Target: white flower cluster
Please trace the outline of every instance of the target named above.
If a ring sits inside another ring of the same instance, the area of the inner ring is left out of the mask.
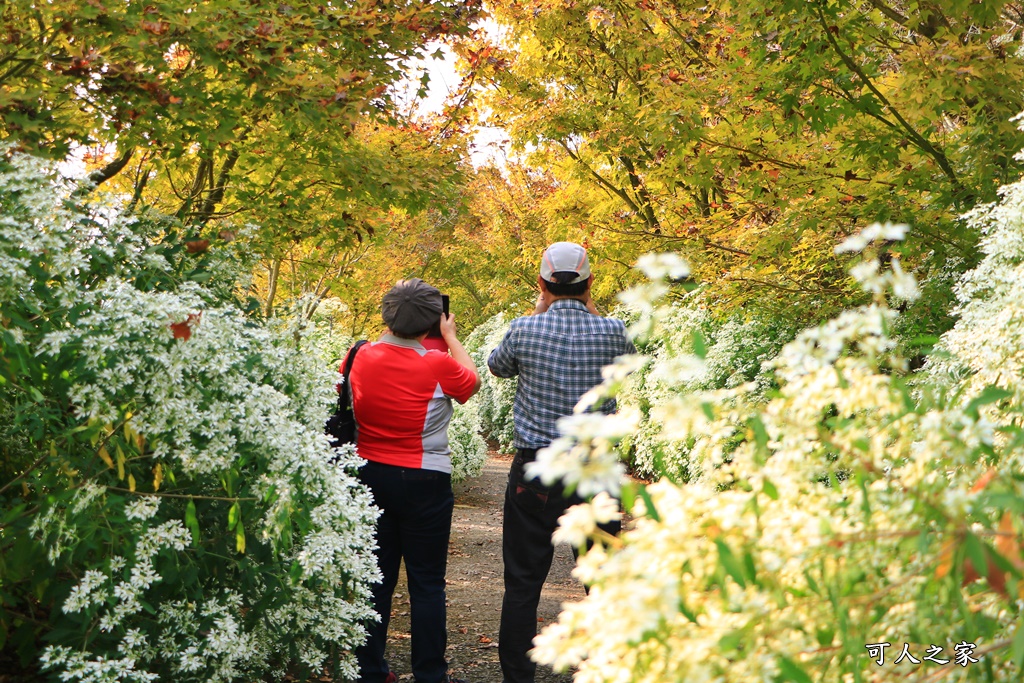
[[[547,447],[539,450],[534,461],[527,464],[525,470],[527,478],[538,478],[547,486],[559,481],[582,497],[587,498],[603,491],[618,495],[625,469],[614,446],[625,435],[635,430],[639,422],[639,414],[627,411],[620,411],[610,415],[599,413],[581,413],[561,418],[558,422],[559,431],[569,436],[558,438]]]
[[[854,235],[847,238],[835,248],[835,254],[848,253],[858,253],[863,251],[868,247],[876,242],[903,241],[909,229],[908,225],[887,223],[873,223]]]
[[[911,285],[895,260],[887,273],[870,264],[864,288],[879,294],[875,302],[796,335],[765,368],[779,385],[767,396],[752,382],[716,389],[696,387],[687,361],[668,363],[691,351],[664,331],[683,327],[662,324],[679,314],[651,299],[641,306],[661,370],[655,380],[665,393],[651,405],[645,426],[685,445],[692,469],[689,484],[664,479],[647,487],[644,496],[633,496],[635,521],[616,544],[595,546],[581,557],[575,574],[591,587],[587,599],[571,605],[535,639],[534,659],[560,669],[577,666],[576,683],[661,683],[665,681],[842,680],[904,680],[905,668],[880,668],[862,652],[866,642],[917,643],[927,637],[949,642],[984,619],[986,634],[969,639],[1007,650],[1022,606],[1006,584],[1010,571],[986,558],[991,546],[1014,565],[1021,562],[1019,517],[1012,502],[1022,496],[1020,438],[1000,449],[999,432],[1014,433],[1022,411],[995,402],[1009,395],[984,388],[1000,377],[1016,398],[1016,379],[1024,375],[1016,324],[1022,279],[996,262],[1006,255],[1016,268],[1024,259],[1024,188],[1020,189],[1020,205],[989,234],[984,264],[965,280],[962,310],[967,321],[945,336],[942,344],[954,353],[947,394],[921,391],[916,400],[901,377],[906,369],[889,334],[896,316],[882,295]],[[592,468],[592,461],[612,462],[615,442],[630,430],[624,419],[601,426],[573,417],[560,424],[565,436],[539,455],[535,468],[543,479],[573,481],[581,491],[611,490],[609,468]],[[591,537],[605,507],[595,502],[564,515],[558,537],[579,544]],[[842,248],[861,250],[876,240],[902,239],[904,226],[871,226]],[[987,660],[996,681],[1015,674],[1008,650]],[[1000,324],[971,315],[996,301]],[[963,590],[964,608],[943,606],[942,595]],[[985,487],[998,487],[1004,497],[985,496]],[[640,288],[637,300],[662,290]],[[1021,230],[1020,239],[996,234]],[[978,383],[964,398],[956,392]]]
[[[133,520],[145,521],[156,515],[159,509],[161,499],[159,497],[141,496],[128,503],[125,508],[125,515],[128,519]]]
[[[559,525],[552,539],[554,544],[569,543],[577,547],[583,547],[589,538],[597,532],[598,525],[621,519],[618,500],[612,497],[606,491],[600,491],[594,497],[592,501],[570,507],[559,520]]]
[[[452,481],[456,482],[478,476],[482,470],[487,458],[487,445],[481,434],[482,429],[479,414],[479,397],[475,396],[464,404],[455,404],[452,418],[448,428],[448,436],[450,444],[452,468]]]

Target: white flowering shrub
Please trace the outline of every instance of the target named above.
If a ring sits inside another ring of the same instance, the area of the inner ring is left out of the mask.
[[[487,458],[487,445],[481,433],[478,399],[474,396],[464,404],[455,403],[453,415],[448,428],[448,434],[451,452],[452,472],[452,481],[456,482],[478,476],[482,470]]]
[[[937,386],[921,377],[913,384],[890,331],[898,315],[888,302],[917,296],[917,285],[885,246],[903,236],[904,226],[872,225],[838,249],[864,252],[851,271],[873,300],[799,334],[769,364],[775,388],[766,395],[753,383],[677,392],[650,409],[649,418],[664,438],[686,441],[694,476],[686,483],[664,478],[646,488],[622,481],[617,444],[641,424],[642,412],[628,409],[603,423],[581,413],[563,419],[563,437],[541,452],[529,471],[546,480],[562,479],[585,495],[618,492],[637,520],[618,538],[604,537],[594,525],[609,513],[608,501],[595,498],[587,511],[570,511],[561,521],[559,536],[581,544],[588,538],[599,542],[581,557],[575,574],[591,587],[585,600],[570,605],[535,641],[534,659],[560,669],[576,666],[576,683],[694,681],[777,681],[1016,680],[1024,663],[1022,509],[1024,491],[1024,430],[1016,386],[1024,371],[1020,355],[1020,265],[1024,259],[1024,185],[1006,188],[1003,202],[969,216],[983,234],[984,262],[961,280],[961,323],[943,338],[932,371],[945,381]],[[667,339],[674,311],[660,303],[669,272],[683,267],[673,256],[662,256],[646,263],[650,281],[625,297],[642,309],[635,331]],[[673,390],[690,382],[700,354],[670,353],[662,381]],[[624,357],[606,371],[606,384],[578,406],[622,390],[624,374],[645,361]]]
[[[658,335],[647,335],[639,345],[641,351],[650,358],[650,363],[631,375],[617,394],[618,403],[623,409],[640,411],[642,418],[637,429],[622,440],[621,447],[636,474],[645,478],[668,476],[677,481],[686,481],[697,472],[691,461],[692,440],[687,437],[670,439],[656,422],[648,417],[668,400],[697,391],[733,387],[753,381],[757,393],[764,394],[772,384],[769,362],[796,332],[789,323],[766,311],[759,315],[735,313],[723,321],[714,319],[705,300],[705,291],[697,289],[665,303],[659,313]],[[637,317],[633,311],[627,310],[619,314],[628,320]]]
[[[338,370],[352,345],[356,340],[349,335],[337,332],[329,320],[314,315],[312,319],[307,322],[308,334],[310,340],[324,364],[329,367]]]
[[[961,278],[956,291],[959,305],[953,310],[959,318],[953,329],[943,336],[928,364],[931,375],[948,387],[954,387],[970,397],[978,396],[987,386],[997,385],[1013,395],[1005,397],[1018,407],[1024,400],[1024,375],[1019,371],[1024,365],[1024,314],[1020,308],[1024,297],[1024,181],[1000,188],[1001,202],[977,208],[966,217],[980,233],[980,247],[984,255],[978,266]]]
[[[478,373],[482,381],[480,390],[474,399],[482,432],[486,437],[495,441],[501,452],[511,452],[514,447],[513,401],[517,386],[517,378],[507,379],[496,378],[488,370],[487,359],[493,349],[498,346],[508,329],[509,321],[504,313],[500,313],[475,328],[465,341],[465,347],[476,363]]]
[[[83,207],[30,156],[0,157],[0,371],[0,531],[3,661],[27,677],[37,668],[55,681],[249,681],[268,676],[319,674],[329,664],[338,676],[354,676],[353,650],[364,636],[363,623],[372,617],[367,586],[376,576],[371,499],[352,476],[355,454],[330,450],[322,428],[333,397],[334,374],[319,362],[302,333],[285,321],[263,324],[246,315],[244,302],[236,301],[238,254],[228,245],[182,239],[172,222],[151,218],[124,218],[112,207]]]

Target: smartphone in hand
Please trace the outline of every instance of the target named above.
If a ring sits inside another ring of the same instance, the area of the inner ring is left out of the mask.
[[[438,320],[430,330],[423,342],[423,346],[428,349],[434,349],[446,353],[450,352],[448,346],[444,340],[440,330],[440,320]],[[448,295],[442,293],[442,309],[445,316],[448,317],[450,310],[449,308],[450,300]]]

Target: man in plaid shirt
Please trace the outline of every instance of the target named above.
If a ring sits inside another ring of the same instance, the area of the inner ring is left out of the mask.
[[[583,501],[575,495],[566,496],[560,486],[544,486],[537,480],[524,480],[523,466],[558,436],[557,419],[571,414],[581,396],[602,381],[601,369],[619,355],[636,352],[621,320],[600,317],[589,293],[593,279],[585,249],[575,243],[561,242],[550,245],[542,257],[538,282],[541,292],[533,315],[514,320],[499,346],[489,355],[488,367],[496,377],[519,377],[513,408],[516,455],[511,468],[505,497],[503,528],[504,592],[499,637],[499,657],[505,683],[533,683],[537,666],[527,655],[536,634],[538,601],[553,558],[552,535],[565,508]],[[601,526],[610,533],[618,533],[618,522]],[[614,410],[613,402],[601,407],[607,412]]]

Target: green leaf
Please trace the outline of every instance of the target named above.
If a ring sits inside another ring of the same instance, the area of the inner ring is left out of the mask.
[[[743,566],[745,574],[755,586],[758,586],[756,566],[753,555],[750,551],[744,553],[743,560]]]
[[[866,479],[863,472],[858,472],[856,478],[862,497],[862,511],[866,519],[870,517],[872,512],[870,502],[869,490],[868,489]]]
[[[939,337],[932,335],[919,335],[906,342],[909,347],[931,347],[938,343]]]
[[[790,681],[796,683],[812,683],[810,676],[798,665],[784,656],[780,656],[779,663],[780,675],[776,680],[781,682],[786,681]]]
[[[622,508],[627,511],[632,510],[637,496],[636,491],[637,485],[632,482],[629,482],[623,485],[620,495],[620,499],[622,504]]]
[[[646,515],[650,517],[653,521],[658,522],[662,521],[659,515],[651,497],[645,486],[640,485],[638,489],[638,494],[644,503],[646,511]]]
[[[698,623],[697,617],[695,613],[686,605],[685,601],[680,600],[678,606],[680,613],[688,619],[691,623],[696,624]]]
[[[985,388],[980,394],[970,401],[964,409],[965,413],[974,419],[978,419],[979,415],[979,409],[983,406],[1011,397],[1013,393],[1005,389],[992,385]]]
[[[1011,653],[1012,661],[1019,669],[1024,666],[1024,620],[1018,620],[1018,624],[1011,647]]]
[[[198,546],[200,539],[200,529],[197,517],[194,500],[190,499],[186,506],[185,519],[186,527],[190,530],[192,537],[192,546]]]
[[[228,517],[228,530],[233,529],[238,523],[240,519],[240,509],[239,504],[237,501],[229,508]]]
[[[745,588],[747,584],[747,580],[744,576],[743,566],[726,543],[719,538],[714,541],[718,550],[719,562],[725,571],[740,587]]]
[[[807,582],[809,588],[816,594],[820,594],[821,592],[819,585],[812,575],[808,571],[804,570],[804,575]]]
[[[762,491],[772,500],[778,500],[779,496],[778,490],[770,480],[766,479],[763,482]]]
[[[748,423],[750,428],[753,433],[756,452],[759,464],[763,464],[766,460],[768,455],[768,444],[770,439],[766,428],[763,422],[759,416],[755,415],[749,419]]]
[[[718,647],[725,653],[734,652],[738,650],[746,634],[744,629],[738,629],[727,634],[718,640]]]
[[[245,554],[246,543],[246,539],[243,525],[240,520],[235,528],[236,534],[236,549],[238,553]]]
[[[975,535],[971,533],[967,533],[965,540],[965,546],[966,554],[978,574],[983,577],[987,576],[988,572],[988,554],[982,541]]]
[[[694,330],[692,336],[692,341],[693,353],[698,357],[702,359],[706,358],[707,354],[707,346],[705,338],[698,330]]]

